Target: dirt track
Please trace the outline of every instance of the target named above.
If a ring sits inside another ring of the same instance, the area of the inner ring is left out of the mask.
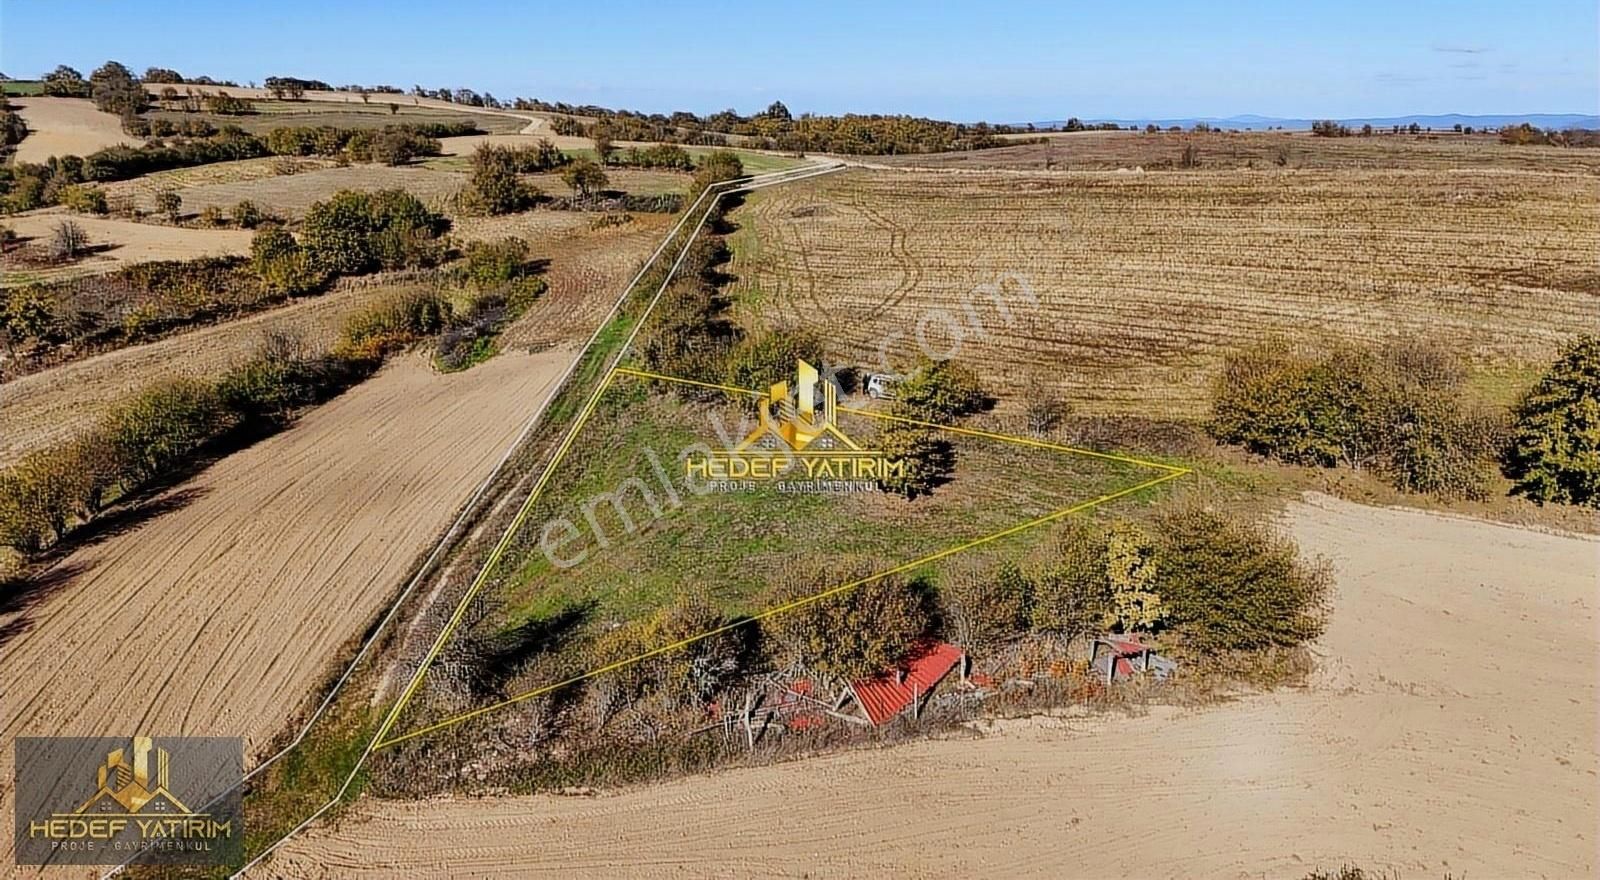
[[[695,778],[603,797],[363,803],[351,818],[293,842],[256,877],[416,876],[707,877],[781,876],[1296,877],[1347,863],[1401,870],[1406,877],[1579,877],[1596,871],[1596,574],[1600,543],[1409,511],[1366,508],[1318,496],[1291,508],[1287,526],[1308,552],[1327,555],[1338,565],[1339,585],[1331,626],[1319,644],[1322,667],[1309,689],[1256,696],[1205,711],[1158,711],[1140,719],[1056,719],[1015,722],[980,739],[930,742]]]
[[[441,531],[546,395],[576,351],[568,347],[536,354],[508,353],[463,373],[438,376],[422,354],[407,356],[289,429],[218,463],[152,502],[165,512],[69,554],[43,580],[61,582],[0,611],[0,680],[9,683],[0,705],[0,742],[22,735],[124,735],[129,730],[246,737],[246,756],[255,757],[330,670],[330,662],[395,592],[420,551]],[[0,827],[10,827],[11,748],[5,748],[0,769]],[[0,861],[9,862],[9,834]],[[50,670],[74,669],[57,680]]]

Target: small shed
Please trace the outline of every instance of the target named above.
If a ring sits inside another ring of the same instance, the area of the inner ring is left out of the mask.
[[[1152,647],[1143,643],[1137,635],[1107,635],[1094,639],[1089,666],[1108,684],[1132,678],[1137,674],[1149,672],[1159,680],[1164,680],[1178,668],[1175,662],[1155,652]]]
[[[929,695],[950,672],[958,668],[964,679],[966,671],[966,655],[962,648],[944,642],[931,642],[921,646],[897,668],[874,676],[853,681],[841,692],[832,714],[855,723],[882,726],[909,709],[918,711]]]

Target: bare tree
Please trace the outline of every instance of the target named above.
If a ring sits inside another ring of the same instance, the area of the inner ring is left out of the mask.
[[[61,260],[75,259],[83,254],[89,246],[89,238],[83,228],[73,220],[62,220],[54,226],[48,246],[48,254],[52,259]]]

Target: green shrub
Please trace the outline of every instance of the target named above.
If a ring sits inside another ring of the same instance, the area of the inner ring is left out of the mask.
[[[165,215],[172,221],[176,222],[179,216],[182,204],[182,197],[176,192],[170,189],[160,191],[155,195],[154,202],[157,211]]]
[[[341,190],[328,199],[313,204],[302,222],[301,241],[312,269],[328,275],[361,274],[383,268],[429,265],[438,260],[440,249],[433,242],[449,225],[441,216],[430,211],[414,196],[400,189],[371,192]]]
[[[965,647],[977,649],[998,645],[1013,639],[1027,629],[1033,611],[1034,583],[1014,564],[1006,564],[993,571],[968,570],[957,574],[940,591],[944,609],[943,618],[952,638]]]
[[[691,198],[699,196],[701,192],[713,184],[721,181],[735,179],[744,176],[742,163],[734,152],[717,149],[703,158],[692,179],[689,194]]]
[[[0,471],[0,544],[11,547],[21,554],[34,554],[43,549],[50,542],[51,534],[48,512],[41,509],[35,487],[17,468]]]
[[[103,422],[91,430],[65,446],[66,466],[79,476],[77,516],[84,521],[88,521],[105,509],[114,494],[125,491],[127,467],[121,457],[121,451],[107,425]]]
[[[394,294],[347,319],[335,351],[338,356],[355,360],[375,361],[444,328],[449,323],[451,311],[449,303],[435,291],[412,291]]]
[[[1228,355],[1213,394],[1213,410],[1209,430],[1221,442],[1243,446],[1253,453],[1271,456],[1292,463],[1329,467],[1343,460],[1354,465],[1361,452],[1353,445],[1351,433],[1343,427],[1351,421],[1337,417],[1336,409],[1328,424],[1319,424],[1316,414],[1329,415],[1327,406],[1303,407],[1313,381],[1312,374],[1316,366],[1310,359],[1294,354],[1286,344],[1274,341]]]
[[[1600,336],[1580,336],[1566,345],[1554,363],[1514,408],[1512,435],[1503,457],[1504,472],[1515,484],[1512,491],[1541,503],[1549,502],[1600,507]]]
[[[889,460],[900,460],[904,465],[901,474],[880,479],[877,484],[880,490],[913,499],[930,493],[939,486],[949,481],[955,470],[957,456],[953,446],[936,434],[935,429],[902,422],[889,422],[879,433],[874,444]],[[919,414],[912,412],[897,401],[888,413],[904,418],[917,418]]]
[[[1228,356],[1216,384],[1209,431],[1221,442],[1240,445],[1252,452],[1295,464],[1321,467],[1348,466],[1373,469],[1403,490],[1453,497],[1476,497],[1485,491],[1485,465],[1495,443],[1495,419],[1467,409],[1461,393],[1462,370],[1447,352],[1414,343],[1394,344],[1381,349],[1345,347],[1316,356],[1293,351],[1283,342],[1270,342]]]
[[[59,202],[74,211],[89,214],[106,214],[109,210],[106,194],[101,188],[80,184],[73,184],[63,188],[59,195]]]
[[[0,328],[13,338],[20,340],[49,340],[53,338],[57,319],[55,312],[57,307],[53,297],[49,296],[41,286],[29,284],[13,287],[7,293],[3,309],[0,313]]]
[[[125,479],[131,484],[142,484],[192,459],[204,444],[220,435],[234,424],[234,418],[226,409],[215,387],[204,381],[182,379],[154,385],[113,410],[105,421],[119,461],[123,462]]]
[[[643,148],[633,147],[624,152],[616,161],[620,164],[643,168],[662,168],[685,171],[693,170],[694,164],[688,152],[678,145],[662,143]]]
[[[715,287],[704,280],[701,269],[714,251],[705,248],[691,249],[685,260],[684,271],[663,294],[639,343],[639,351],[646,369],[664,374],[713,382],[726,375],[728,354],[736,338],[736,331],[725,315]],[[709,399],[721,394],[687,386],[676,386],[675,393],[691,399]]]
[[[369,195],[363,192],[344,190],[336,193],[327,200],[314,203],[308,211],[302,223],[302,240],[312,265],[318,270],[331,275],[354,275],[371,271],[377,267],[370,240],[375,228]]]
[[[495,288],[508,283],[529,273],[532,269],[529,259],[530,249],[526,241],[512,236],[494,242],[474,241],[468,244],[465,251],[465,262],[462,270],[467,282],[481,290]]]
[[[1136,524],[1126,521],[1117,521],[1108,529],[1106,545],[1106,580],[1109,586],[1110,601],[1101,621],[1102,626],[1124,632],[1146,631],[1156,627],[1166,615],[1159,590],[1159,567],[1154,557],[1155,551],[1148,534]]]
[[[944,423],[977,412],[987,405],[988,398],[973,370],[953,360],[926,361],[896,387],[897,402],[905,409],[909,417],[937,423]]]
[[[237,128],[227,127],[213,137],[195,138],[167,144],[155,142],[143,147],[115,146],[97,151],[82,159],[82,179],[103,182],[128,179],[163,170],[259,157],[267,154],[267,149],[261,140]]]
[[[1029,622],[1034,630],[1052,634],[1065,641],[1069,641],[1099,628],[1111,604],[1111,587],[1107,577],[1107,560],[1108,538],[1104,530],[1088,522],[1074,523],[1060,541],[1056,563],[1034,578],[1032,586],[1033,599]]]
[[[255,229],[266,217],[258,206],[249,200],[241,200],[232,208],[230,213],[234,224],[243,229]]]
[[[1291,647],[1317,636],[1321,631],[1325,600],[1331,584],[1331,573],[1324,567],[1309,565],[1299,559],[1294,542],[1269,532],[1265,526],[1185,503],[1158,515],[1154,557],[1168,626],[1179,635],[1185,648],[1194,653]]]
[[[609,178],[599,164],[588,160],[580,159],[567,164],[560,173],[563,182],[567,184],[579,198],[585,198],[604,190],[609,184]]]
[[[784,328],[744,339],[729,353],[725,383],[734,387],[763,391],[776,382],[791,380],[795,373],[797,361],[804,360],[814,365],[821,365],[824,354],[822,341],[814,332],[800,328]]]
[[[657,698],[668,711],[681,707],[704,705],[748,673],[747,632],[730,631],[697,640],[677,650],[658,654],[636,662],[628,662],[660,647],[698,637],[725,626],[730,621],[700,592],[686,592],[648,617],[614,628],[597,639],[589,656],[594,669],[621,663],[628,664],[607,674],[593,686],[594,696],[609,704],[598,711],[604,718],[645,699]]]
[[[70,446],[31,452],[0,478],[0,540],[23,553],[34,553],[64,536],[85,492],[88,475],[76,467]]]
[[[484,143],[472,155],[472,167],[467,192],[468,201],[474,210],[491,215],[499,215],[521,211],[531,206],[537,196],[537,191],[518,178],[518,158],[511,149]]]

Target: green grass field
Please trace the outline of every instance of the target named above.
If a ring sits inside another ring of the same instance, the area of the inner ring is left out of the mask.
[[[6,95],[23,97],[28,96],[34,96],[42,94],[43,83],[39,81],[11,80],[0,83],[0,92]]]
[[[731,400],[687,404],[661,392],[661,383],[619,374],[548,486],[519,538],[520,553],[503,578],[497,594],[506,627],[587,605],[597,623],[642,618],[690,588],[702,588],[730,615],[760,612],[766,590],[785,571],[884,570],[1161,475],[1161,470],[978,438],[949,435],[959,457],[954,479],[927,497],[911,501],[880,493],[793,494],[765,485],[753,490],[695,495],[684,482],[679,453],[697,443],[717,444],[716,419],[737,435],[748,429],[744,405]],[[555,558],[583,560],[570,568],[559,567],[538,546],[547,523],[564,519],[577,527],[582,537],[561,544]],[[1013,558],[1054,534],[1041,527],[971,551],[975,554]],[[843,415],[840,425],[868,449],[880,423],[865,416]],[[621,499],[632,529],[606,498],[611,492]]]
[[[1183,472],[995,439],[942,432],[958,457],[952,480],[916,501],[875,491],[840,493],[788,493],[769,483],[729,491],[695,492],[685,478],[681,454],[700,444],[719,446],[719,435],[737,439],[749,430],[748,398],[713,393],[711,400],[683,402],[662,381],[618,373],[550,478],[473,607],[471,622],[451,636],[451,645],[522,645],[531,653],[509,660],[521,688],[588,671],[586,654],[564,650],[628,622],[644,620],[686,593],[702,593],[729,621],[762,614],[775,606],[774,588],[790,584],[821,590],[885,571],[939,585],[951,570],[1019,561],[1032,567],[1051,564],[1056,542],[1076,518],[1138,516],[1182,482]],[[473,706],[458,695],[437,704],[411,703],[393,733],[417,731]],[[838,424],[865,448],[872,450],[880,419],[847,411]],[[965,428],[990,429],[981,415]],[[475,698],[494,703],[498,693],[490,690]],[[428,675],[454,676],[447,664]],[[866,408],[866,401],[851,399],[840,405]],[[1159,478],[1172,482],[1138,489]],[[484,667],[490,678],[503,668]]]

